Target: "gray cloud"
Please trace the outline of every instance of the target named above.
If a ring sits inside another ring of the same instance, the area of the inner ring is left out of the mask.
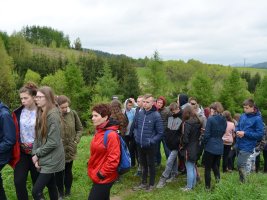
[[[43,25],[50,26],[69,35],[71,41],[80,36],[83,47],[105,51],[112,53],[125,54],[136,58],[140,57],[151,56],[156,49],[164,60],[171,59],[181,59],[186,60],[192,58],[197,59],[209,63],[230,64],[238,62],[242,62],[245,57],[248,62],[262,62],[267,60],[267,53],[265,45],[267,42],[267,24],[266,11],[267,1],[261,0],[249,1],[251,0],[201,0],[190,0],[186,1],[178,0],[137,0],[133,1],[127,0],[76,0],[40,1],[28,0],[26,3],[18,0],[10,0],[1,3],[0,14],[0,29],[11,34],[14,30],[19,31],[24,25]]]

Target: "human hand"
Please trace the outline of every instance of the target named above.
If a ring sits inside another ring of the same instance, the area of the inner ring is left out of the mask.
[[[34,164],[38,161],[38,158],[35,154],[32,158],[32,160]]]
[[[245,132],[243,131],[237,131],[236,133],[237,137],[241,138],[244,137]]]

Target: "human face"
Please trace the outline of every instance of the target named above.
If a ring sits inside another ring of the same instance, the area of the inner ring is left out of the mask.
[[[34,99],[33,95],[32,97],[28,92],[22,92],[21,94],[20,92],[20,97],[21,103],[25,108],[29,109],[34,108],[36,107]]]
[[[126,108],[128,109],[126,110],[131,110],[133,107],[133,103],[128,102]]]
[[[196,109],[198,105],[196,101],[194,100],[192,100],[189,102],[191,107],[194,109]]]
[[[137,103],[138,107],[142,108],[143,106],[143,98],[137,98]]]
[[[61,111],[63,114],[67,113],[69,107],[69,103],[67,102],[65,103],[64,103],[59,106]]]
[[[248,105],[244,106],[243,105],[244,112],[248,114],[249,113],[253,113],[254,111],[254,107],[251,107]]]
[[[103,117],[98,113],[95,111],[93,111],[92,114],[92,120],[93,124],[95,127],[107,121],[108,116],[104,117]]]
[[[158,108],[162,109],[161,108],[163,107],[163,103],[164,104],[162,99],[158,99],[156,103]]]
[[[210,116],[214,115],[215,114],[215,110],[211,108],[210,109]]]
[[[46,104],[46,99],[44,94],[39,91],[38,91],[35,97],[35,99],[37,106],[41,108],[45,108]]]
[[[175,114],[179,113],[180,109],[178,108],[177,109],[170,111],[173,113],[171,114]]]
[[[151,109],[153,105],[154,102],[152,97],[148,97],[150,98],[144,99],[143,104],[144,109],[147,111]]]

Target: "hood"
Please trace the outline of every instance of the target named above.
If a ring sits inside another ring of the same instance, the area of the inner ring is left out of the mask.
[[[260,111],[258,107],[256,107],[255,106],[254,111],[253,113],[246,113],[247,117],[258,116],[262,116]]]
[[[104,123],[103,123],[96,127],[96,129],[98,132],[102,130],[112,130],[117,131],[119,128],[119,122],[117,121],[112,118],[109,119],[109,120]]]
[[[188,103],[188,96],[185,94],[179,94],[178,97],[179,102],[180,106],[181,107],[187,103]]]
[[[163,107],[161,109],[163,108],[166,106],[166,100],[164,96],[161,96],[156,99],[158,100],[162,100],[163,102]],[[160,108],[158,108],[159,110],[160,110]]]
[[[9,112],[9,108],[4,104],[0,101],[0,107],[1,111],[2,109],[7,111],[8,112]]]

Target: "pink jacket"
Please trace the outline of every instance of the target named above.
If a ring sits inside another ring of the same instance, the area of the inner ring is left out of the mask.
[[[233,122],[227,121],[227,126],[226,131],[222,138],[224,142],[224,145],[232,145],[234,136],[235,126]]]

